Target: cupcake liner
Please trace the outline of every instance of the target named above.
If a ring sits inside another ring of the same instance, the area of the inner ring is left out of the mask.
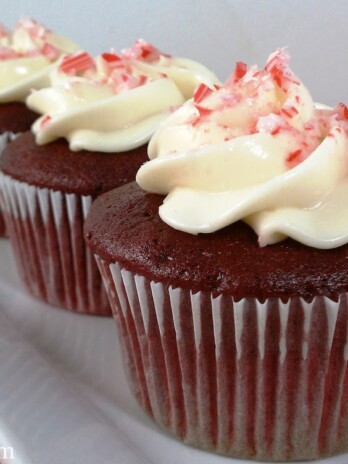
[[[92,202],[92,197],[64,193],[45,188],[39,188],[17,180],[0,173],[0,185],[3,193],[2,200],[2,206],[6,214],[8,231],[20,274],[30,293],[35,296],[51,304],[80,313],[86,313],[94,315],[111,316],[111,311],[98,269],[93,256],[86,248],[83,235],[83,224]]]
[[[16,134],[9,131],[5,132],[0,135],[0,155],[2,154],[1,153],[7,145],[9,143],[15,139],[19,134]],[[0,237],[6,237],[7,235],[5,218],[2,210],[0,207]],[[0,194],[1,196],[1,191]]]
[[[342,294],[336,302],[322,296],[315,297],[310,304],[299,297],[291,297],[287,303],[275,297],[262,302],[249,297],[238,301],[226,295],[215,296],[207,292],[196,292],[157,283],[127,270],[117,263],[110,264],[96,256],[118,326],[126,371],[131,389],[142,406],[157,423],[187,443],[208,450],[236,457],[273,461],[284,460],[307,460],[343,452],[348,449],[348,377],[346,369],[348,356],[348,327],[347,294]]]

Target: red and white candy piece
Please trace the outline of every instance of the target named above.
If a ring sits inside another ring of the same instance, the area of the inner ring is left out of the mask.
[[[274,81],[285,93],[288,89],[289,83],[300,84],[299,80],[295,76],[288,67],[288,63],[290,59],[289,55],[282,49],[278,49],[271,55],[265,66],[265,70],[270,73]]]
[[[63,72],[67,74],[74,74],[81,73],[89,69],[94,69],[95,65],[93,58],[86,52],[79,51],[73,54],[64,57],[61,64],[60,63],[59,69]]]
[[[15,27],[16,30],[21,29],[23,29],[27,31],[31,37],[36,38],[40,38],[42,39],[46,37],[47,33],[51,32],[43,26],[32,18],[28,17],[22,19],[18,21]]]
[[[212,93],[212,89],[205,84],[203,83],[202,83],[195,89],[194,93],[193,98],[195,104],[197,104],[199,103]]]
[[[247,73],[248,69],[247,65],[243,62],[237,62],[235,68],[229,77],[226,81],[224,85],[224,87],[229,87],[235,84],[241,80],[244,76]]]
[[[60,52],[56,47],[51,44],[47,43],[45,43],[41,51],[44,56],[50,61],[56,61],[59,57],[61,53]]]
[[[122,56],[128,59],[135,59],[142,60],[150,62],[159,59],[161,55],[163,56],[170,57],[170,55],[165,54],[159,51],[158,49],[148,42],[142,39],[138,39],[135,43],[132,48],[125,49],[121,51]]]
[[[336,109],[338,114],[340,118],[340,119],[348,121],[348,107],[343,103],[339,103]]]

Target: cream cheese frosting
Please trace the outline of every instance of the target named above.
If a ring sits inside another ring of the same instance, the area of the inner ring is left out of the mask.
[[[347,212],[348,184],[348,108],[342,103],[334,109],[313,103],[310,93],[288,66],[289,57],[284,50],[277,50],[269,58],[264,69],[239,63],[225,84],[211,89],[202,84],[196,90],[193,98],[170,116],[159,128],[150,141],[148,151],[150,160],[141,167],[137,175],[137,181],[142,188],[150,192],[167,195],[159,211],[160,217],[174,228],[193,234],[213,232],[239,220],[247,222],[258,234],[260,247],[290,237],[309,246],[326,249],[340,246],[348,242],[348,216]]]
[[[17,102],[25,101],[32,89],[38,89],[49,85],[49,75],[62,54],[71,53],[78,48],[75,44],[65,37],[58,35],[47,29],[42,25],[30,18],[24,18],[18,22],[12,31],[9,31],[1,25],[0,30],[0,103]]]
[[[34,124],[32,128],[38,144],[48,143],[60,137],[67,138],[71,150],[75,151],[84,149],[105,152],[118,152],[130,150],[147,143],[161,121],[165,119],[173,109],[181,105],[191,96],[198,83],[202,82],[210,86],[219,81],[214,74],[201,64],[182,58],[174,58],[161,52],[144,40],[138,40],[132,48],[123,50],[118,54],[113,51],[99,55],[95,60],[85,52],[79,52],[63,59],[60,65],[51,75],[50,87],[32,93],[27,100],[27,106],[42,115]]]

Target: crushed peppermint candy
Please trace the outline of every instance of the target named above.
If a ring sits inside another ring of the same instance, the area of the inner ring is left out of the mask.
[[[41,24],[31,18],[24,18],[17,22],[17,23],[12,31],[8,31],[4,26],[0,25],[0,60],[9,60],[21,58],[27,58],[39,56],[44,56],[48,61],[53,62],[57,60],[61,56],[63,52],[49,42],[50,35],[52,35],[52,31],[46,28]],[[23,36],[28,38],[26,48],[27,49],[18,51],[18,41],[23,41]]]
[[[265,66],[265,71],[269,72],[272,75],[273,79],[282,90],[286,92],[288,89],[290,83],[296,84],[300,84],[300,82],[290,69],[288,65],[290,58],[289,54],[283,49],[278,49],[271,55],[267,62]]]
[[[256,132],[267,132],[272,135],[279,134],[280,130],[285,129],[288,125],[281,116],[274,113],[271,113],[265,116],[260,116],[257,121],[256,128]]]
[[[101,57],[107,66],[109,70],[116,69],[126,66],[125,65],[123,61],[120,56],[113,52],[106,52],[101,55]]]
[[[49,43],[45,43],[42,49],[42,53],[52,62],[57,60],[61,54],[61,53],[56,47]]]
[[[286,159],[286,163],[289,164],[297,164],[297,162],[296,162],[299,158],[302,153],[302,149],[298,149],[294,151],[290,153],[289,153]]]
[[[289,55],[282,49],[277,49],[269,58],[263,71],[256,66],[248,66],[244,62],[238,61],[233,71],[222,87],[217,86],[211,89],[204,84],[200,84],[195,91],[193,100],[195,106],[203,117],[194,120],[194,123],[204,122],[206,116],[213,115],[213,112],[236,107],[248,98],[250,102],[258,99],[262,93],[274,90],[277,85],[286,95],[291,86],[298,85],[301,83],[288,67]],[[295,95],[293,100],[286,100],[278,109],[272,108],[269,113],[273,113],[286,120],[294,118],[299,114],[299,109],[301,102],[299,95]],[[275,125],[274,115],[267,121],[263,121],[259,123],[255,122],[254,126],[262,131],[269,127],[272,134],[288,125],[285,121],[279,122]],[[213,93],[217,95],[220,102],[212,108],[201,102]]]
[[[226,81],[225,86],[228,87],[233,85],[240,81],[240,79],[244,77],[248,70],[248,69],[247,65],[243,62],[237,62],[234,70]]]
[[[153,80],[157,79],[168,78],[168,75],[163,72],[157,72],[150,77],[142,73],[140,69],[136,65],[136,61],[141,61],[152,62],[162,56],[167,56],[158,51],[154,46],[145,41],[140,39],[135,44],[132,48],[124,50],[117,54],[114,50],[100,54],[95,60],[88,53],[81,51],[64,57],[59,67],[60,71],[70,76],[76,76],[87,79],[96,84],[99,83],[109,85],[115,93],[119,93],[139,87]]]
[[[90,69],[94,69],[95,65],[93,58],[86,52],[79,51],[70,55],[65,56],[60,64],[59,69],[64,73],[72,75],[76,75]]]
[[[209,87],[202,82],[195,90],[191,105],[192,109],[186,117],[185,123],[205,134],[209,131],[227,142],[237,137],[262,133],[283,139],[288,151],[284,158],[284,162],[287,168],[291,169],[304,161],[322,142],[326,137],[335,138],[344,131],[348,135],[348,106],[341,102],[335,109],[323,108],[318,108],[314,103],[308,91],[289,67],[289,56],[284,49],[279,49],[270,55],[263,70],[254,65],[248,67],[244,62],[237,62],[236,66],[224,85]],[[203,137],[204,143],[208,143],[209,137]]]
[[[197,104],[199,103],[209,95],[212,93],[212,89],[205,84],[203,83],[202,83],[195,89],[194,93],[193,98],[195,104]]]
[[[289,118],[293,118],[295,116],[299,114],[299,110],[294,106],[292,105],[286,106],[288,105],[284,104],[280,111],[282,114]]]
[[[36,39],[37,38],[41,39],[45,39],[48,33],[52,32],[44,27],[44,26],[33,19],[28,17],[29,18],[24,18],[18,21],[15,27],[15,30],[26,30],[32,38]]]
[[[165,54],[148,42],[142,39],[137,39],[133,46],[133,47],[121,50],[121,54],[123,58],[127,59],[136,60],[142,60],[148,62],[152,62],[160,59],[161,56],[169,58],[171,55]]]
[[[339,118],[343,120],[348,121],[348,108],[345,104],[341,103],[340,102],[337,106],[336,110]]]
[[[134,75],[130,73],[113,72],[110,76],[110,79],[113,85],[115,90],[119,93],[125,91],[130,90],[143,85],[148,82],[148,78],[143,75]]]
[[[50,115],[46,115],[43,117],[42,118],[40,122],[41,127],[43,127],[47,126],[47,124],[51,121],[52,117]]]
[[[213,93],[213,91],[210,87],[203,83],[201,83],[194,91],[193,99],[194,105],[198,113],[193,117],[191,121],[192,125],[196,125],[204,121],[206,117],[210,115],[214,110],[203,105],[203,101]]]

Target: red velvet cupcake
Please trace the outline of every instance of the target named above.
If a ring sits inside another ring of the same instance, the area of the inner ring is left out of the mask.
[[[1,72],[0,87],[0,153],[10,141],[14,139],[18,134],[30,129],[31,125],[38,116],[25,105],[25,100],[32,90],[44,87],[49,84],[48,76],[50,72],[57,63],[60,56],[64,53],[70,53],[78,48],[67,39],[53,33],[40,24],[29,18],[19,20],[12,32],[0,26],[0,68]],[[5,222],[0,209],[0,236],[5,234]]]
[[[139,167],[146,160],[146,147],[142,146],[127,152],[106,155],[102,152],[85,151],[72,153],[67,142],[61,139],[46,145],[38,146],[32,133],[26,132],[17,137],[4,151],[0,161],[2,187],[4,192],[4,208],[8,215],[8,231],[20,274],[26,287],[32,295],[56,306],[79,312],[103,316],[110,316],[110,307],[93,257],[85,248],[82,229],[84,221],[94,198],[101,193],[133,180]]]
[[[33,92],[27,100],[28,106],[43,115],[33,125],[34,136],[27,132],[6,148],[0,162],[1,176],[0,180],[4,193],[4,207],[8,217],[9,232],[20,273],[27,287],[32,294],[54,305],[77,312],[105,316],[112,315],[93,256],[86,250],[82,230],[85,217],[94,198],[101,193],[134,180],[136,171],[146,159],[147,142],[161,120],[175,107],[181,104],[191,95],[196,84],[201,80],[216,81],[215,76],[203,66],[188,60],[172,58],[163,54],[146,42],[138,41],[134,47],[118,55],[114,52],[105,53],[94,59],[85,52],[79,52],[64,58],[59,66],[51,75],[51,87]]]
[[[137,181],[146,193],[133,183],[102,195],[93,204],[85,226],[87,244],[97,259],[119,329],[127,376],[135,397],[156,423],[187,443],[204,449],[231,456],[271,461],[309,460],[348,451],[347,369],[348,325],[348,216],[344,213],[347,195],[348,120],[345,106],[341,104],[335,110],[320,108],[314,104],[307,90],[289,68],[287,54],[278,50],[269,59],[264,70],[239,63],[225,85],[213,90],[200,85],[193,98],[164,122],[149,143],[149,160],[138,172]]]

